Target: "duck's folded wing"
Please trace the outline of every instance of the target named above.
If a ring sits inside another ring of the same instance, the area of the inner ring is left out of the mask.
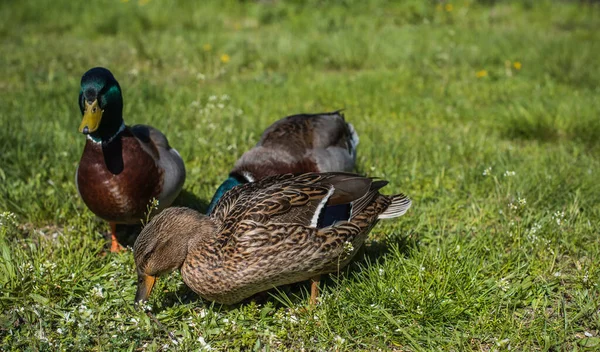
[[[326,208],[345,204],[349,205],[354,201],[360,199],[369,192],[372,181],[371,179],[351,174],[341,173],[329,173],[321,174],[311,173],[298,176],[286,175],[275,176],[253,183],[237,187],[226,193],[217,206],[211,217],[228,227],[235,226],[242,221],[250,220],[260,224],[278,223],[295,224],[316,228]]]
[[[235,269],[242,272],[260,270],[261,275],[267,276],[272,275],[278,277],[300,272],[320,272],[344,255],[344,244],[353,242],[355,237],[360,234],[361,229],[353,224],[346,222],[321,230],[312,227],[295,224],[279,224],[275,223],[266,225],[250,221],[244,221],[239,225],[234,241],[229,242],[233,250],[240,259],[241,266]]]
[[[144,150],[153,157],[157,166],[163,171],[163,181],[162,190],[159,199],[165,203],[164,206],[170,205],[179,193],[185,181],[186,176],[186,172],[183,160],[177,150],[171,147],[165,135],[157,129],[147,125],[136,125],[129,128],[137,139]]]

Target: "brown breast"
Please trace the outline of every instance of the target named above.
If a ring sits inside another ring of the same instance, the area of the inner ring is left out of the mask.
[[[140,219],[144,217],[149,201],[160,194],[163,179],[162,170],[158,168],[154,159],[141,147],[139,143],[129,130],[125,130],[120,137],[115,139],[109,145],[103,145],[87,140],[77,173],[78,190],[84,202],[93,213],[106,221],[121,223],[139,223]]]

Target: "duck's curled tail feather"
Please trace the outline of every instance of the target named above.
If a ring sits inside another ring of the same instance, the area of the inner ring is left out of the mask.
[[[385,211],[378,216],[378,219],[387,219],[399,217],[405,214],[410,207],[412,203],[410,199],[406,195],[402,194],[396,194],[398,195],[391,196],[392,202]]]

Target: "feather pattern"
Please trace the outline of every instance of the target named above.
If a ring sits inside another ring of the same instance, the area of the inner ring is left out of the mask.
[[[176,238],[187,243],[177,247],[187,248],[187,253],[173,262],[181,263],[182,276],[187,285],[203,297],[221,303],[232,304],[261,291],[281,285],[306,280],[315,275],[333,272],[347,264],[363,243],[372,227],[377,223],[382,213],[390,217],[405,212],[410,206],[410,200],[403,196],[388,196],[378,193],[385,182],[346,173],[309,173],[296,176],[289,174],[268,177],[253,183],[237,186],[223,196],[209,217],[201,215],[191,209],[169,208],[152,220],[142,232],[135,247],[137,270],[143,269],[143,275],[156,275],[165,271],[162,261],[169,260],[171,256],[157,251],[154,258],[142,257],[138,258],[137,253],[147,253],[153,238]],[[314,219],[324,215],[328,210],[340,206],[353,207],[352,217],[348,211],[331,225],[323,226],[316,225]]]
[[[311,172],[349,172],[354,168],[357,146],[359,141],[358,136],[352,125],[346,122],[343,114],[339,111],[329,113],[292,115],[278,121],[265,130],[256,146],[242,155],[236,163],[230,173],[230,177],[221,185],[213,197],[206,214],[211,213],[219,200],[225,192],[240,184],[257,181],[269,176],[289,173],[296,174]],[[240,183],[230,182],[233,178]]]

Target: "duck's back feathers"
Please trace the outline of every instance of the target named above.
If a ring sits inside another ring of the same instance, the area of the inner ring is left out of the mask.
[[[232,304],[255,293],[280,285],[305,280],[313,276],[334,271],[346,265],[363,243],[369,231],[377,222],[381,213],[390,218],[406,211],[411,203],[405,196],[387,196],[379,194],[379,190],[386,182],[344,173],[324,173],[326,174],[280,175],[236,187],[225,194],[210,217],[218,232],[213,239],[191,252],[202,252],[202,255],[189,254],[182,270],[184,281],[203,297],[223,303]],[[325,226],[323,219],[327,217],[331,218]]]
[[[352,125],[346,122],[340,111],[330,113],[293,115],[277,121],[265,130],[256,146],[241,156],[234,166],[229,177],[218,189],[210,203],[207,214],[210,214],[223,194],[237,185],[256,181],[269,176],[289,173],[294,174],[313,172],[336,172],[351,171],[354,167],[356,156],[356,149],[359,139]]]
[[[344,173],[332,173],[318,174],[312,173],[295,176],[289,174],[272,177],[250,184],[237,187],[226,193],[214,210],[212,218],[219,222],[225,222],[229,219],[237,219],[235,221],[252,220],[264,223],[294,223],[317,228],[320,219],[327,212],[327,208],[342,205],[350,205],[354,202],[363,198],[370,192],[377,191],[371,188],[372,179]]]
[[[329,172],[351,171],[354,166],[358,137],[353,127],[345,122],[344,115],[337,111],[330,113],[293,115],[277,121],[265,130],[260,140],[254,148],[242,155],[233,168],[232,173],[249,174],[256,180],[269,176],[286,173]]]

